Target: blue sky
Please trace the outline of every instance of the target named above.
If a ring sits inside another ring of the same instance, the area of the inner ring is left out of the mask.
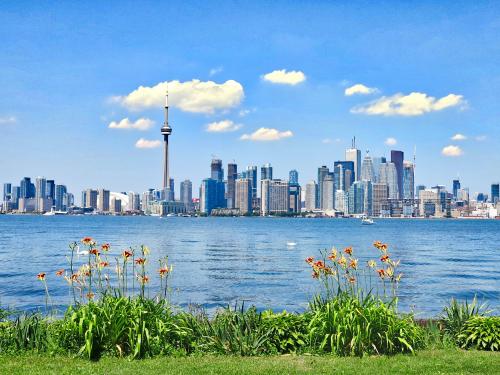
[[[459,173],[463,184],[473,191],[488,191],[491,183],[500,180],[500,42],[500,4],[493,2],[406,2],[273,2],[144,2],[88,2],[84,4],[14,1],[1,3],[0,14],[0,182],[17,182],[24,176],[42,175],[67,185],[78,196],[81,188],[104,187],[114,191],[143,190],[161,185],[161,148],[139,148],[135,145],[156,146],[163,117],[161,103],[165,82],[169,82],[171,109],[171,172],[176,182],[189,177],[197,188],[201,179],[208,176],[211,156],[217,155],[225,163],[234,160],[241,166],[273,163],[275,176],[286,178],[290,169],[298,169],[302,184],[316,176],[318,166],[341,160],[354,135],[358,146],[374,155],[389,155],[391,148],[404,150],[408,159],[412,159],[413,149],[417,149],[416,183],[451,185],[451,180]],[[397,145],[386,145],[387,138],[395,138]],[[459,133],[465,140],[450,139]]]

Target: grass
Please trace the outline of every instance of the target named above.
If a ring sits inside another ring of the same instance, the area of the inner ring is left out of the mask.
[[[104,357],[95,362],[79,358],[30,354],[10,356],[0,356],[0,368],[4,374],[134,374],[157,373],[178,374],[305,374],[311,373],[318,374],[328,373],[349,374],[419,374],[500,374],[500,353],[469,350],[445,349],[443,350],[423,350],[414,355],[376,356],[367,357],[301,356],[294,355],[251,357],[223,356],[159,357],[137,361],[133,361],[111,357]]]

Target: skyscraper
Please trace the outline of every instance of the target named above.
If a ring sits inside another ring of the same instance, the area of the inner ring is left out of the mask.
[[[235,208],[239,209],[240,214],[243,215],[252,214],[252,183],[251,179],[247,178],[237,179],[235,183]]]
[[[387,204],[388,194],[388,185],[385,183],[373,183],[372,186],[373,197],[372,208],[372,216],[380,216],[384,205]]]
[[[347,192],[354,181],[355,172],[354,161],[335,161],[334,164],[334,169],[335,185],[337,189],[341,189]]]
[[[85,192],[85,208],[90,208],[97,209],[98,194],[98,190],[88,189]]]
[[[374,174],[375,179],[374,177],[375,182],[379,182],[379,172],[380,166],[382,163],[386,163],[386,158],[384,157],[372,157]]]
[[[346,150],[345,153],[345,159],[348,161],[352,161],[354,165],[354,181],[358,181],[360,179],[361,175],[361,152],[360,150],[356,148],[355,142],[355,138],[353,138],[352,144],[351,148]]]
[[[98,210],[101,212],[109,212],[110,204],[110,191],[102,188],[98,190]]]
[[[53,203],[54,201],[55,203],[55,184],[54,180],[47,180],[46,183],[46,197],[51,198]]]
[[[453,180],[453,197],[455,201],[458,199],[458,194],[457,194],[461,187],[460,182],[458,179],[454,179],[456,180]]]
[[[373,163],[372,157],[368,154],[364,157],[362,164],[361,173],[361,180],[371,181],[375,181],[375,176],[374,172]]]
[[[46,179],[43,177],[37,177],[35,180],[36,191],[35,192],[35,198],[40,199],[40,198],[44,198],[47,196],[46,191]]]
[[[289,183],[289,206],[290,212],[295,213],[300,213],[301,211],[301,188],[299,184],[297,183]]]
[[[306,184],[305,201],[305,207],[306,211],[312,211],[316,209],[318,207],[316,206],[317,200],[317,186],[316,182],[313,180]]]
[[[167,201],[171,195],[169,191],[170,187],[169,162],[169,137],[172,133],[172,129],[169,124],[168,119],[168,112],[169,108],[168,101],[168,92],[165,97],[164,117],[164,123],[161,129],[161,133],[164,138],[164,151],[163,182],[163,186],[164,196]]]
[[[4,183],[3,188],[3,201],[10,201],[11,199],[12,188],[12,184],[10,183]]]
[[[251,179],[252,185],[252,198],[255,199],[257,198],[258,183],[257,182],[257,166],[248,166],[247,169],[246,173],[246,177]]]
[[[289,191],[289,185],[288,181],[266,179],[261,181],[261,215],[266,216],[270,214],[279,214],[288,213],[290,208]]]
[[[188,211],[192,210],[192,183],[190,180],[186,179],[186,180],[182,181],[180,185],[180,200],[185,204]]]
[[[261,167],[261,180],[265,180],[267,179],[272,180],[273,178],[273,169],[270,163],[266,163],[265,165]]]
[[[329,173],[329,168],[326,166],[322,166],[318,168],[318,197],[316,205],[316,207],[322,209],[323,207],[323,181]]]
[[[231,208],[229,209],[235,208],[235,185],[238,174],[237,171],[237,165],[234,163],[229,163],[228,165],[227,180],[226,201],[227,199],[227,208]],[[250,189],[250,193],[252,193],[252,189]]]
[[[217,207],[217,181],[210,178],[202,180],[200,191],[200,212],[210,215],[212,210]]]
[[[403,151],[391,150],[391,162],[394,163],[396,169],[397,175],[398,197],[399,199],[403,199],[403,167],[404,155]]]
[[[223,181],[224,179],[224,174],[222,166],[222,161],[219,159],[212,159],[211,164],[211,178],[217,181]]]
[[[404,161],[403,166],[403,199],[414,199],[415,197],[414,171],[414,164],[409,161]]]
[[[298,172],[297,170],[291,170],[289,173],[289,183],[292,184],[297,184],[299,183],[299,179]]]
[[[321,209],[327,211],[334,210],[335,200],[335,189],[334,178],[333,173],[328,173],[324,178],[322,182],[322,196]]]
[[[57,211],[66,211],[67,209],[66,199],[67,189],[65,185],[56,185],[55,188],[55,207]]]
[[[364,203],[365,199],[364,186],[361,181],[355,181],[351,186],[348,195],[348,206],[349,214],[364,214]]]
[[[35,186],[31,181],[30,177],[24,177],[22,181],[21,179],[20,186],[20,198],[34,198],[35,196]]]
[[[491,202],[496,204],[500,199],[500,185],[499,183],[495,183],[491,185]]]
[[[385,183],[388,187],[388,199],[399,199],[399,195],[397,175],[397,171],[394,163],[390,162],[381,164],[379,173],[380,177],[380,183]]]

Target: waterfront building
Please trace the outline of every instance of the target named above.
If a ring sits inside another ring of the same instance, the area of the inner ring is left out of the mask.
[[[335,195],[335,210],[336,210],[345,214],[348,214],[348,195],[345,191],[341,189],[337,189]]]
[[[235,187],[236,181],[238,177],[237,166],[237,164],[233,163],[229,163],[228,165],[227,180],[226,199],[227,203],[227,208],[231,209],[236,208],[235,201]],[[250,191],[251,193],[251,188]]]
[[[363,180],[375,182],[375,177],[372,157],[367,153],[363,160],[361,170],[361,178],[359,179]]]
[[[373,167],[374,174],[374,178],[373,182],[380,182],[379,177],[379,175],[380,165],[387,162],[386,157],[372,157]]]
[[[334,171],[335,185],[337,189],[341,189],[348,193],[350,187],[354,181],[355,172],[354,162],[350,161],[334,161]]]
[[[380,174],[380,183],[385,183],[388,187],[388,199],[399,199],[398,187],[397,170],[395,164],[391,162],[388,163],[384,163],[380,165],[379,176]]]
[[[264,179],[266,180],[261,180],[261,215],[266,216],[270,214],[279,214],[288,213],[290,208],[289,189],[289,185],[288,181]]]
[[[231,207],[238,209],[241,215],[246,215],[251,214],[253,210],[252,207],[252,182],[250,178],[244,178],[242,179],[237,179],[235,183],[235,207]]]
[[[180,183],[180,201],[186,205],[187,212],[192,210],[192,182],[188,179],[185,180]]]
[[[301,186],[297,183],[289,183],[289,202],[290,212],[295,213],[300,213],[301,211]]]
[[[46,200],[47,196],[47,180],[43,177],[37,177],[35,180],[35,184],[36,212],[44,212],[50,210],[51,203]]]
[[[381,216],[383,208],[387,203],[389,191],[388,193],[388,185],[384,183],[372,183],[373,199],[373,205],[372,212],[373,216]]]
[[[110,198],[110,191],[102,188],[98,190],[98,208],[97,206],[98,211],[103,212],[109,212]]]
[[[329,173],[329,168],[326,166],[322,166],[318,168],[318,194],[316,206],[318,208],[323,209],[323,182],[326,177],[330,172]]]
[[[84,208],[91,208],[95,210],[97,209],[97,206],[98,190],[88,189],[85,191]]]
[[[366,180],[361,181],[361,182],[363,186],[363,213],[368,216],[372,216],[373,210],[373,195],[372,182],[367,180]]]
[[[257,173],[257,166],[247,166],[247,178],[250,178],[252,183],[252,197],[253,201],[254,201],[258,200],[257,193],[258,188]],[[256,206],[259,207],[259,206],[260,205]],[[255,203],[254,206],[255,208]]]
[[[317,201],[317,194],[318,188],[316,182],[312,180],[306,184],[305,199],[305,210],[309,212],[315,210],[317,207],[316,203]]]
[[[351,186],[348,195],[348,204],[349,214],[359,215],[364,213],[364,200],[365,202],[364,184],[360,181],[355,181]]]
[[[20,187],[18,186],[13,186],[12,189],[11,193],[11,197],[10,201],[11,205],[10,206],[12,210],[18,209],[18,204],[20,196]]]
[[[470,199],[469,198],[469,189],[467,188],[462,188],[457,191],[455,200],[458,201],[468,203]]]
[[[68,207],[67,202],[67,189],[65,185],[56,185],[55,188],[55,209],[58,211],[66,211]]]
[[[38,206],[37,199],[33,197],[34,198],[20,198],[18,202],[18,211],[20,212],[27,213],[31,213],[36,211]]]
[[[458,200],[458,191],[460,190],[461,186],[460,181],[458,179],[454,179],[452,183],[453,187],[452,188],[453,194],[453,198],[455,201]]]
[[[360,179],[361,175],[361,152],[360,150],[356,148],[355,139],[354,137],[353,139],[351,148],[346,150],[345,153],[345,160],[353,162],[354,166],[354,181],[358,181]]]
[[[20,186],[20,198],[35,198],[35,186],[31,181],[30,177],[24,177],[22,181],[21,179]]]
[[[270,163],[266,163],[265,165],[261,167],[261,180],[265,180],[267,179],[272,180],[273,178],[273,169]]]
[[[217,208],[217,181],[211,178],[207,178],[202,181],[200,189],[200,212],[210,215],[212,209]]]
[[[403,164],[403,199],[408,200],[413,200],[415,197],[414,173],[414,164],[409,161],[404,161]]]
[[[322,182],[322,196],[321,209],[324,211],[331,211],[335,209],[334,204],[335,206],[335,189],[334,178],[333,173],[328,173],[324,178]]]
[[[403,199],[403,167],[404,155],[403,151],[391,150],[391,163],[394,163],[396,169],[397,177],[398,197],[399,199]]]
[[[500,200],[500,185],[499,183],[495,183],[491,185],[491,202],[494,204],[498,203]]]
[[[3,202],[9,201],[11,200],[12,190],[12,184],[10,183],[4,183],[3,186]]]
[[[211,179],[212,179],[219,182],[224,180],[224,172],[222,166],[222,161],[219,159],[212,159],[211,164]]]
[[[289,173],[289,183],[292,184],[299,184],[299,175],[297,170],[291,170]]]
[[[53,180],[46,180],[46,197],[51,198],[54,203],[55,201],[55,181]]]
[[[114,214],[119,214],[122,212],[122,208],[121,203],[122,203],[121,199],[119,199],[115,197],[111,198],[111,212]]]
[[[442,216],[442,211],[443,213],[442,206],[440,200],[439,193],[434,189],[426,189],[419,192],[419,201],[420,216],[426,217],[437,216]]]

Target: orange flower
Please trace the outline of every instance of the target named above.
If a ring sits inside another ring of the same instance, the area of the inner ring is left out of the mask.
[[[99,266],[103,268],[104,267],[105,267],[109,266],[109,262],[105,261],[102,262],[101,263],[100,261]]]
[[[95,294],[91,292],[90,292],[86,294],[87,298],[89,299],[93,299],[95,296]]]
[[[99,251],[95,248],[94,248],[90,250],[89,253],[94,255],[97,256],[99,255]]]
[[[354,277],[350,276],[352,277],[348,277],[348,281],[351,283],[354,283],[356,281],[355,277]]]
[[[135,261],[136,264],[140,265],[144,265],[146,261],[146,259],[144,258],[137,258]]]
[[[379,259],[383,262],[386,262],[389,258],[390,257],[386,254],[384,255]]]
[[[167,267],[163,267],[159,269],[158,272],[160,276],[160,277],[164,277],[165,275],[169,273],[169,268]]]
[[[46,273],[42,272],[37,275],[38,280],[44,281],[45,279]]]
[[[109,251],[110,247],[110,244],[108,243],[104,244],[101,245],[101,250],[104,251]]]
[[[349,266],[353,269],[357,269],[358,261],[357,259],[351,259]]]
[[[72,274],[71,276],[71,280],[75,281],[76,280],[78,279],[78,274],[74,273],[76,274]]]
[[[324,269],[325,267],[325,265],[323,261],[320,260],[314,263],[314,267],[318,268],[319,269]]]
[[[56,276],[62,276],[64,272],[64,269],[61,269],[55,272]]]
[[[129,260],[127,259],[133,255],[133,253],[132,252],[128,250],[124,250],[122,254],[122,256],[126,259],[124,260]]]
[[[385,272],[384,269],[380,269],[378,270],[377,271],[379,276],[382,278],[385,276]]]
[[[145,275],[146,276],[140,276],[139,279],[140,283],[143,284],[143,285],[148,283],[149,281],[149,277]]]
[[[315,279],[319,278],[319,273],[315,271],[313,271],[312,274],[312,278]]]
[[[314,258],[313,257],[309,257],[305,259],[306,263],[311,264],[314,260]]]
[[[92,243],[93,243],[93,239],[90,237],[84,237],[81,241],[83,244],[88,245]]]
[[[353,250],[352,247],[348,247],[344,249],[344,252],[349,255],[352,255]]]

